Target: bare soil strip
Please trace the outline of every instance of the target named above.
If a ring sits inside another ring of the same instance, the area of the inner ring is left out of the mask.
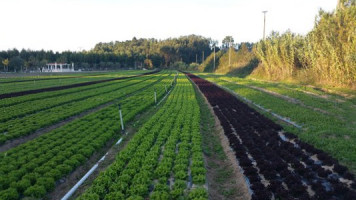
[[[0,94],[0,99],[10,98],[15,97],[27,95],[31,94],[35,94],[43,92],[54,91],[78,87],[91,85],[101,83],[117,80],[120,80],[130,78],[137,77],[150,74],[156,73],[159,71],[157,70],[158,71],[148,72],[143,74],[130,76],[125,77],[121,77],[110,79],[94,81],[87,82],[74,84],[67,85],[63,86],[59,86],[46,88],[37,89],[10,93]]]
[[[354,174],[350,173],[346,167],[339,164],[339,162],[326,153],[306,143],[299,140],[294,134],[288,133],[283,131],[281,126],[262,115],[239,100],[233,95],[209,82],[194,75],[188,74],[189,77],[195,82],[206,97],[213,108],[215,113],[219,119],[225,135],[228,139],[230,146],[234,151],[235,157],[238,161],[249,184],[252,194],[252,200],[271,199],[336,199],[340,200],[345,199],[356,199],[356,180]]]

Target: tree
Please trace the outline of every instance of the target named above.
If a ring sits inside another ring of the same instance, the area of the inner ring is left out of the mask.
[[[24,67],[24,61],[20,56],[16,56],[16,57],[11,58],[9,62],[9,65],[14,71],[15,72],[19,70],[23,71],[22,70],[23,65]]]
[[[2,62],[2,63],[4,67],[4,71],[8,71],[9,59],[4,59]]]
[[[25,61],[25,71],[29,70],[34,69],[35,66],[38,66],[39,62],[37,61],[35,57],[31,56],[30,56],[28,60],[29,61]]]
[[[147,69],[152,69],[153,67],[153,65],[151,59],[148,59],[148,58],[144,60],[144,63],[145,67],[149,68]]]
[[[230,43],[233,44],[234,42],[234,40],[232,36],[226,36],[222,41],[222,48],[225,49],[229,48],[230,47]]]

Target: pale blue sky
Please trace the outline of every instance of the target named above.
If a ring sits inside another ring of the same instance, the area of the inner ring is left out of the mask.
[[[255,42],[261,40],[263,27],[263,10],[268,10],[267,17],[266,31],[269,35],[272,30],[283,32],[289,29],[294,33],[305,34],[311,30],[314,24],[314,19],[320,8],[331,12],[336,6],[337,0],[209,0],[96,0],[0,0],[0,17],[1,21],[0,30],[0,50],[6,50],[10,48],[23,48],[37,50],[41,49],[58,51],[69,50],[92,49],[96,43],[127,40],[136,37],[164,39],[170,37],[178,37],[183,35],[194,34],[200,35],[221,41],[227,35],[232,35],[236,42]]]

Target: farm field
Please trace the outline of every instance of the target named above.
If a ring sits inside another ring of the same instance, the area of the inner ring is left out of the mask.
[[[129,70],[125,71],[121,71],[118,73],[110,72],[112,73],[104,73],[100,72],[94,73],[82,73],[68,74],[70,75],[65,74],[61,75],[51,74],[44,73],[47,75],[29,76],[10,78],[6,77],[2,74],[0,74],[0,95],[8,93],[20,92],[21,91],[32,90],[46,88],[55,87],[88,82],[105,80],[122,77],[132,76],[142,74],[148,71],[136,70]]]
[[[250,189],[252,190],[252,199],[326,199],[330,198],[337,199],[355,199],[355,176],[351,173],[335,159],[321,150],[316,148],[309,144],[302,141],[294,134],[286,131],[279,125],[255,111],[243,103],[230,93],[212,83],[191,74],[187,74],[195,82],[208,100],[221,123],[225,134],[229,141],[230,147],[234,150],[237,161],[242,169]]]
[[[298,135],[300,139],[313,145],[327,152],[344,164],[348,166],[355,174],[356,170],[356,92],[351,90],[345,91],[329,90],[329,92],[312,87],[274,82],[270,82],[239,78],[220,75],[204,74],[198,74],[199,76],[215,83],[230,90],[241,97],[239,99],[245,98],[269,111],[262,110],[250,103],[249,104],[276,121],[283,121],[279,118],[277,118],[270,113],[274,113],[295,123],[301,127],[296,127],[288,123],[282,123],[285,129]]]
[[[339,91],[333,93],[296,85],[259,81],[206,73],[187,74],[173,70],[161,70],[139,75],[138,71],[101,73],[97,75],[108,81],[50,91],[44,91],[0,99],[0,199],[90,199],[254,199],[354,199],[356,194],[355,165],[356,161],[355,142],[356,129],[353,116],[356,112],[352,90],[342,97]],[[68,195],[82,177],[86,177],[75,190]],[[122,112],[122,127],[119,108]],[[63,78],[65,82],[73,78]]]
[[[19,103],[9,106],[9,105],[2,107],[2,113],[6,114],[0,121],[2,122],[1,127],[2,133],[0,143],[7,141],[7,140],[30,134],[39,129],[50,125],[87,110],[131,94],[148,86],[162,79],[165,75],[157,75],[156,80],[154,76],[148,77],[141,77],[132,80],[116,81],[108,85],[107,84],[98,86],[91,88],[81,87],[78,89],[72,90],[69,94],[57,95],[53,97],[43,97],[40,99]],[[12,100],[13,98],[8,99]]]
[[[118,154],[114,163],[100,175],[79,199],[143,199],[148,196],[151,199],[178,199],[186,197],[190,199],[207,198],[208,194],[204,186],[206,182],[205,177],[205,172],[201,141],[203,141],[199,131],[199,124],[200,116],[199,109],[192,85],[182,74],[178,79],[175,88],[168,98],[164,106],[153,116],[143,126],[134,136],[123,150]]]

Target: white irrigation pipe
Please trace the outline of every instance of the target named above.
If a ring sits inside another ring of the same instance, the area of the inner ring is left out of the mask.
[[[76,191],[82,184],[97,168],[102,161],[106,159],[105,158],[108,153],[108,152],[98,161],[97,162],[81,179],[60,199],[63,200],[68,200]],[[116,145],[120,144],[123,138],[120,138],[115,145]]]
[[[123,139],[124,138],[120,138],[115,145],[116,145],[120,144]]]
[[[163,100],[167,98],[167,97],[171,92],[173,88],[172,86],[171,88],[165,96],[158,102],[156,106],[158,106]]]

